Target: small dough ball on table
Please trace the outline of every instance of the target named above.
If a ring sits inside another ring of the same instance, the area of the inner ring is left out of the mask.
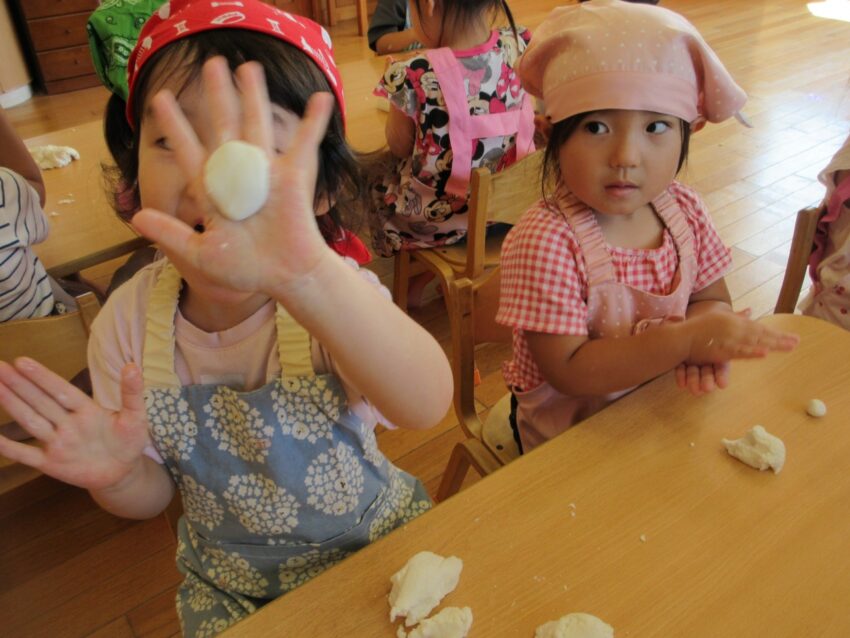
[[[612,627],[597,617],[586,613],[571,613],[555,621],[547,622],[536,629],[534,638],[613,638],[614,632]]]
[[[222,215],[234,221],[244,220],[260,210],[268,199],[270,178],[270,163],[265,151],[259,147],[239,140],[232,140],[221,145],[208,157],[204,170],[204,184],[207,193]]]
[[[404,617],[406,626],[410,627],[417,624],[437,606],[443,597],[456,588],[463,565],[461,559],[454,557],[445,558],[431,552],[424,551],[415,555],[397,572],[391,578],[392,588],[388,598],[391,607],[389,620],[393,621],[399,617]]]
[[[781,439],[769,433],[760,425],[754,425],[743,438],[732,440],[723,438],[722,442],[730,455],[759,470],[773,469],[774,473],[778,474],[784,465],[786,454],[785,446]]]
[[[825,415],[827,411],[827,409],[823,401],[816,399],[811,399],[807,405],[806,411],[810,416],[817,417],[821,417]]]
[[[64,167],[69,164],[74,160],[79,160],[80,156],[78,151],[72,147],[53,145],[45,145],[31,148],[29,150],[34,160],[40,169],[45,170]]]
[[[469,607],[458,608],[454,607],[448,607],[431,617],[424,620],[408,634],[406,638],[466,638],[473,621],[472,611]],[[397,636],[401,637],[404,631],[400,625]]]

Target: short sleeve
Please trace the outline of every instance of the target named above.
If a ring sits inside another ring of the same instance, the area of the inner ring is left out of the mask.
[[[719,280],[726,274],[731,266],[731,250],[724,245],[712,221],[704,203],[697,193],[689,188],[680,184],[674,184],[672,191],[687,218],[695,237],[695,252],[697,264],[697,275],[692,292],[697,293]]]
[[[367,35],[368,42],[371,49],[375,52],[378,39],[387,34],[399,32],[406,28],[406,22],[407,0],[378,0],[375,10],[371,18]]]
[[[586,280],[579,255],[579,247],[572,230],[560,214],[547,208],[541,203],[529,210],[506,238],[502,248],[500,302],[496,322],[527,331],[574,336],[588,335],[588,320]]]
[[[395,61],[389,60],[385,71],[373,93],[377,96],[387,98],[393,106],[409,117],[416,118],[419,107],[419,100],[418,93],[419,83],[418,79],[429,66],[427,59],[422,56],[417,56],[411,60],[405,61]]]

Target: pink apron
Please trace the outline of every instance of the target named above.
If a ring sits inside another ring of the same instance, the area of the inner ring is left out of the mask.
[[[406,221],[413,228],[429,229],[438,223],[440,233],[444,234],[456,230],[461,230],[460,238],[464,235],[467,227],[467,216],[451,214],[466,205],[472,166],[472,153],[478,139],[491,137],[516,135],[516,160],[518,161],[533,151],[534,117],[533,107],[529,95],[525,94],[520,108],[500,113],[470,114],[466,84],[460,63],[448,47],[425,52],[439,83],[448,116],[448,134],[452,157],[451,174],[446,186],[444,196],[438,195],[436,189],[423,183],[412,175],[405,196],[408,200],[404,206]]]
[[[602,232],[590,208],[571,195],[561,197],[559,204],[566,221],[574,229],[586,266],[588,281],[589,339],[624,337],[639,333],[666,320],[680,320],[684,318],[696,278],[697,268],[693,234],[685,216],[672,196],[665,191],[651,203],[671,235],[678,253],[679,262],[670,294],[663,296],[635,289],[617,280],[614,265]],[[514,391],[518,404],[516,417],[524,453],[528,451],[595,413],[633,388],[604,396],[578,397],[564,395],[544,381],[540,386],[528,391]]]

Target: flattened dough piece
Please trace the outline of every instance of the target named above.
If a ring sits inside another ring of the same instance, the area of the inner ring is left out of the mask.
[[[555,621],[548,622],[538,627],[535,632],[535,638],[613,638],[614,632],[612,627],[597,617],[586,613],[571,613]]]
[[[220,212],[226,217],[235,221],[243,220],[259,211],[268,199],[270,176],[270,162],[264,150],[254,145],[238,140],[231,140],[218,147],[207,160],[204,170],[204,180],[205,190]]]
[[[410,558],[406,565],[391,577],[392,588],[388,599],[391,607],[389,620],[393,621],[398,617],[404,617],[406,626],[410,627],[417,624],[435,608],[443,597],[456,588],[463,565],[462,560],[456,557],[445,558],[428,551],[423,551]]]
[[[58,168],[63,167],[69,164],[74,160],[79,160],[80,156],[78,151],[72,147],[53,145],[44,145],[30,148],[29,151],[39,168],[43,170]]]
[[[778,474],[784,465],[786,454],[785,446],[781,439],[769,433],[760,425],[755,425],[742,438],[733,440],[723,438],[722,442],[730,455],[759,470],[773,469],[774,473]]]
[[[448,607],[431,617],[424,620],[408,634],[407,638],[466,638],[473,621],[472,611],[469,607],[458,608],[454,607]]]

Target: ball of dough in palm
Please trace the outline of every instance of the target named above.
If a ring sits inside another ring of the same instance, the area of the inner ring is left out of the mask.
[[[207,160],[204,171],[205,190],[223,216],[235,221],[244,220],[260,210],[268,199],[270,176],[270,164],[266,152],[260,147],[238,140],[233,140],[220,145]]]

